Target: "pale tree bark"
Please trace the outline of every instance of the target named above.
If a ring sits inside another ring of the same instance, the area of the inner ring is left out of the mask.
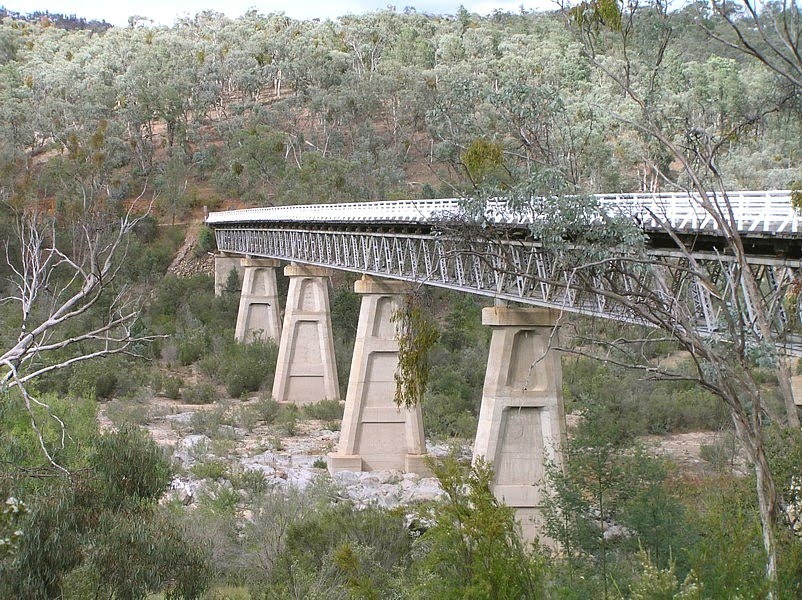
[[[119,217],[108,215],[104,210],[87,207],[68,227],[54,216],[31,207],[17,208],[8,205],[4,208],[14,214],[15,239],[6,241],[5,258],[10,273],[0,303],[8,310],[17,310],[20,319],[19,334],[7,348],[0,348],[0,390],[17,390],[25,404],[42,450],[51,466],[63,470],[46,446],[37,413],[42,411],[57,422],[62,432],[62,446],[65,433],[63,423],[47,404],[34,395],[29,384],[42,375],[89,360],[120,353],[134,354],[131,346],[153,338],[135,334],[132,328],[139,314],[139,302],[133,291],[121,282],[119,276],[124,268],[129,235],[143,216],[135,216],[131,210]]]
[[[749,347],[773,348],[774,337],[769,312],[748,263],[743,241],[736,227],[732,209],[716,161],[731,139],[758,122],[769,112],[777,110],[800,91],[802,58],[800,54],[800,17],[796,0],[767,6],[763,14],[753,0],[736,3],[711,0],[711,6],[729,28],[731,36],[719,34],[716,29],[708,28],[710,35],[727,45],[757,59],[789,84],[784,97],[773,106],[763,107],[761,114],[745,116],[728,131],[716,131],[687,119],[684,131],[669,131],[660,109],[651,99],[658,96],[664,59],[669,48],[673,31],[667,5],[658,1],[639,6],[637,2],[611,5],[600,1],[585,2],[565,11],[570,24],[580,37],[589,58],[596,68],[618,87],[638,115],[621,120],[659,142],[679,165],[701,210],[712,218],[724,240],[724,248],[734,259],[736,267],[729,272],[736,280],[730,284],[743,295],[732,306],[741,308],[748,303],[753,309],[753,317],[731,317],[727,324],[729,348],[728,356],[695,334],[693,328],[665,329],[690,350],[696,351],[719,376],[713,383],[700,372],[701,378],[729,407],[737,436],[744,447],[754,468],[766,562],[766,577],[770,587],[768,598],[775,598],[778,590],[777,553],[774,527],[778,524],[777,495],[765,450],[763,420],[767,410],[759,388],[751,377],[738,377],[738,370],[750,370]],[[773,362],[785,408],[785,425],[798,432],[800,424],[790,385],[790,374],[786,360],[775,352]],[[648,10],[654,30],[649,35],[656,44],[652,64],[630,51],[630,40],[637,30],[639,15]],[[609,43],[618,60],[618,65],[604,59],[602,39]],[[692,266],[692,252],[675,234],[674,239]],[[669,317],[662,326],[680,324]],[[743,9],[746,19],[738,17],[737,8]],[[728,306],[722,306],[723,314],[729,313]],[[747,384],[737,388],[734,382]]]

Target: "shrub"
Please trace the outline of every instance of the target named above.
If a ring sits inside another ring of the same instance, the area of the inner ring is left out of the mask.
[[[186,332],[178,338],[178,350],[177,357],[179,362],[183,367],[194,363],[207,353],[210,346],[209,339],[203,331],[199,330]]]
[[[225,385],[227,393],[232,397],[239,397],[246,393],[258,390],[265,381],[272,380],[274,374],[277,355],[277,346],[272,340],[255,342],[248,344],[234,343],[227,347],[221,355],[210,356],[201,362],[200,366],[202,371],[217,381]]]
[[[344,408],[338,400],[329,400],[325,399],[316,403],[304,405],[302,409],[304,416],[308,418],[329,421],[338,419],[342,419]]]
[[[163,388],[164,396],[174,400],[179,397],[181,388],[183,385],[183,380],[178,377],[169,376],[164,379]]]
[[[142,500],[156,500],[168,486],[171,476],[170,464],[164,453],[147,434],[135,426],[125,425],[119,431],[104,433],[97,441],[95,450],[90,459],[90,465],[98,477],[97,485],[103,493],[94,495],[94,500],[102,503],[104,507],[117,508],[131,503],[135,505]]]
[[[97,572],[99,587],[94,597],[137,598],[145,597],[150,593],[162,591],[169,597],[197,598],[205,589],[211,577],[211,567],[207,543],[191,544],[185,539],[180,527],[167,514],[157,515],[155,519],[144,520],[136,516],[107,514],[102,516],[90,550],[89,560],[93,571]],[[125,560],[120,560],[121,548],[125,550]]]
[[[224,427],[224,425],[229,425],[226,413],[226,408],[222,406],[217,406],[210,410],[198,410],[191,415],[190,422],[190,426],[194,433],[199,434],[206,435],[212,438],[217,437],[225,437],[234,438],[234,432],[233,427]]]
[[[144,425],[150,420],[150,411],[149,406],[145,403],[134,400],[112,400],[106,406],[106,415],[117,428],[121,427],[125,425]]]
[[[260,398],[253,406],[261,420],[266,424],[272,424],[276,419],[280,411],[280,404],[271,398]]]
[[[185,388],[183,392],[183,399],[185,403],[203,405],[213,403],[217,397],[217,393],[215,387],[208,383],[198,383],[198,384]]]
[[[139,374],[134,364],[123,365],[121,358],[112,356],[104,359],[80,362],[71,368],[68,386],[69,391],[73,396],[99,400],[107,400],[113,396],[129,393],[139,387]]]
[[[212,479],[210,480],[227,479],[230,477],[228,464],[224,461],[220,459],[210,459],[205,461],[196,463],[191,469],[192,474],[196,477],[202,479]]]
[[[433,505],[434,525],[421,536],[419,544],[424,553],[422,559],[416,566],[420,572],[415,584],[420,597],[439,598],[449,597],[536,598],[541,596],[543,587],[543,567],[538,557],[529,553],[520,539],[512,509],[499,503],[490,489],[493,479],[492,470],[481,461],[469,468],[450,458],[442,463],[434,466],[434,472],[446,495],[446,500]]]
[[[254,470],[246,469],[233,476],[231,480],[233,486],[237,489],[241,489],[255,495],[260,495],[265,493],[268,489],[268,483],[264,473],[260,470]]]
[[[198,233],[198,250],[202,253],[207,253],[215,251],[217,247],[214,231],[210,228],[206,226],[202,226]]]
[[[297,432],[298,408],[295,404],[289,404],[282,406],[277,418],[277,423],[283,432],[288,436],[294,436]]]

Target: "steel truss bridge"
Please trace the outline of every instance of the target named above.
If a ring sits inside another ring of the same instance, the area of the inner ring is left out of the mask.
[[[583,249],[547,250],[532,236],[533,224],[542,217],[535,211],[512,210],[502,199],[485,203],[481,220],[465,221],[463,200],[450,199],[284,206],[209,213],[206,223],[214,229],[219,251],[326,267],[448,288],[510,301],[643,324],[646,311],[711,335],[738,327],[760,339],[756,324],[757,314],[736,260],[729,253],[717,222],[700,205],[700,198],[685,194],[596,195],[600,209],[609,215],[630,217],[647,238],[647,251],[639,257],[610,255],[589,264],[576,264]],[[802,235],[800,221],[788,191],[728,192],[726,200],[712,196],[710,200],[724,207],[725,221],[740,233],[747,255],[747,261],[768,312],[775,344],[794,354],[802,354],[799,306]]]

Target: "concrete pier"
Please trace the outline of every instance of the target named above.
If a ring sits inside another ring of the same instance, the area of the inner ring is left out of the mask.
[[[273,390],[273,396],[276,401],[300,404],[314,403],[324,399],[340,399],[335,359],[328,289],[328,279],[332,271],[317,267],[292,265],[285,267],[284,274],[290,278],[283,325],[283,334],[280,341]]]
[[[219,252],[214,255],[214,284],[215,296],[220,296],[224,289],[230,273],[232,269],[236,270],[238,275],[239,285],[242,286],[244,275],[244,269],[241,264],[241,256],[224,252]]]
[[[402,306],[403,295],[408,288],[408,283],[373,279],[366,276],[355,283],[355,291],[362,296],[359,320],[338,450],[328,455],[329,472],[393,469],[424,474],[428,472],[424,460],[426,450],[420,404],[411,409],[397,407],[394,401],[396,385],[394,377],[398,362],[398,344],[395,327],[391,320],[392,314]]]
[[[565,434],[561,365],[558,353],[549,348],[550,340],[556,337],[555,326],[557,311],[541,308],[521,308],[492,307],[483,309],[482,322],[493,329],[474,452],[474,460],[481,456],[494,467],[495,475],[493,490],[496,497],[515,510],[525,540],[544,539],[539,533],[541,497],[547,462],[561,465]]]
[[[235,332],[236,341],[247,343],[259,339],[272,339],[278,342],[281,337],[281,328],[279,302],[275,269],[280,266],[279,261],[270,259],[252,258],[243,258],[240,263],[244,271],[243,284]]]

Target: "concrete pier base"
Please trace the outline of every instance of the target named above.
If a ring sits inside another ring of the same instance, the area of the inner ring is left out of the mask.
[[[214,284],[215,296],[220,296],[224,289],[232,269],[237,271],[239,284],[241,287],[244,276],[244,269],[241,264],[241,256],[222,252],[217,252],[214,257]]]
[[[515,510],[525,540],[539,539],[549,543],[539,532],[541,498],[545,477],[545,465],[549,462],[560,465],[565,436],[561,365],[558,353],[549,349],[550,338],[553,339],[557,312],[549,309],[493,307],[483,309],[483,323],[493,328],[474,452],[474,461],[480,457],[492,464],[495,472],[493,491],[497,498]]]
[[[394,402],[396,386],[394,376],[398,362],[398,345],[394,323],[390,323],[392,314],[402,306],[402,295],[409,287],[402,282],[376,280],[365,277],[355,283],[355,291],[362,296],[359,320],[338,450],[328,456],[329,471],[333,474],[340,471],[368,471],[384,469],[394,469],[422,474],[429,473],[424,461],[426,452],[421,409],[419,405],[412,409],[398,408]]]
[[[244,273],[243,284],[235,332],[235,339],[240,342],[248,343],[258,339],[272,339],[278,342],[281,337],[281,328],[279,304],[275,269],[280,266],[279,261],[270,259],[242,258],[241,262]]]
[[[285,267],[284,272],[290,279],[283,326],[283,334],[280,341],[273,390],[273,396],[276,401],[303,404],[314,403],[324,399],[339,399],[339,394],[329,302],[328,281],[331,270],[317,267],[292,265]]]
[[[790,377],[790,380],[794,402],[798,406],[802,406],[802,375],[794,375]]]

